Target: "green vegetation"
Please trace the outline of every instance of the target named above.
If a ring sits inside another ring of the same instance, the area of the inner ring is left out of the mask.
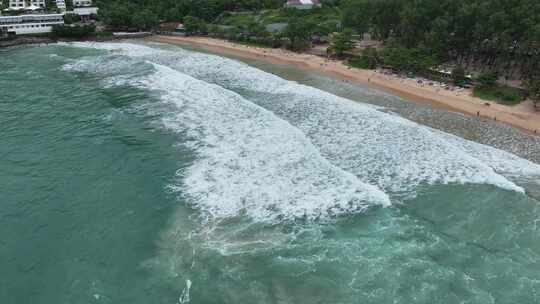
[[[298,51],[306,49],[310,46],[311,40],[311,36],[313,33],[313,25],[308,22],[303,21],[299,19],[297,20],[291,20],[282,35],[290,40],[290,48],[293,50]]]
[[[524,99],[519,89],[498,85],[494,86],[478,86],[474,88],[473,94],[474,96],[485,100],[494,101],[501,104],[510,105],[515,105],[520,103]]]
[[[345,29],[344,31],[337,33],[333,36],[331,44],[330,49],[337,57],[343,57],[344,53],[354,48],[355,44],[352,38],[353,34],[352,30],[348,29]]]
[[[150,10],[157,16],[158,20],[173,21],[184,20],[185,17],[190,16],[201,19],[208,23],[213,21],[225,12],[238,11],[258,11],[264,9],[273,9],[281,7],[284,1],[280,0],[147,0],[143,1],[135,0],[96,0],[95,2],[100,8],[100,13],[107,19],[109,24],[114,27],[121,26],[128,27],[133,26],[130,17],[139,11],[146,9]],[[119,10],[125,14],[123,18],[118,12]]]
[[[417,48],[408,48],[398,45],[394,45],[384,48],[382,56],[384,65],[392,67],[401,72],[422,73],[438,65],[440,63],[433,54]]]
[[[135,13],[131,18],[131,25],[141,30],[151,30],[157,28],[159,25],[159,20],[157,16],[151,10],[147,9],[146,9]]]
[[[47,10],[52,11],[56,11],[59,9],[57,8],[56,1],[54,0],[46,0],[46,6]],[[9,1],[4,1],[7,2]]]
[[[60,38],[75,38],[77,39],[86,37],[95,34],[95,29],[96,29],[94,25],[75,25],[67,26],[61,25],[52,26],[54,27],[52,33],[53,37]]]
[[[113,34],[112,32],[102,31],[98,32],[96,32],[96,37],[99,39],[105,40],[109,40],[109,39],[113,38]]]
[[[65,14],[64,16],[64,20],[65,24],[71,24],[76,23],[81,21],[80,16],[76,14]]]
[[[348,64],[353,67],[361,69],[373,69],[377,68],[381,61],[381,59],[377,50],[373,48],[368,48],[363,50],[361,56],[359,57],[353,58],[348,61]]]
[[[207,34],[208,32],[208,27],[205,21],[196,17],[188,16],[184,19],[184,24],[185,30],[187,35],[202,34]]]
[[[65,0],[65,3],[67,11],[73,11],[74,6],[73,1],[74,0]]]
[[[377,56],[363,55],[350,61],[353,66],[373,68],[377,64],[391,67],[397,71],[419,74],[428,74],[429,70],[443,63],[450,63],[460,67],[454,71],[453,80],[457,85],[464,82],[464,71],[485,70],[494,71],[502,77],[525,80],[530,88],[535,88],[534,76],[540,69],[540,1],[535,0],[323,0],[323,7],[311,10],[283,9],[284,0],[95,0],[100,7],[100,18],[113,29],[151,29],[160,21],[176,21],[187,22],[192,34],[205,34],[237,41],[272,46],[288,46],[295,51],[309,48],[313,35],[326,38],[337,32],[332,45],[336,54],[341,56],[349,47],[349,33],[343,32],[343,28],[349,28],[357,35],[369,34],[385,46]],[[268,25],[289,24],[285,30],[268,30]],[[510,92],[496,90],[505,99],[510,99]],[[482,87],[497,87],[491,84]]]
[[[495,101],[495,102],[507,105],[512,105],[519,104],[524,98],[522,92],[518,89],[510,87],[497,84],[497,81],[499,77],[497,73],[493,72],[487,72],[479,75],[476,79],[477,84],[473,92],[473,96],[486,100]]]
[[[224,13],[219,19],[214,22],[221,25],[223,25],[241,27],[248,24],[255,22],[255,18],[256,16],[254,13],[250,12],[239,12],[234,14],[230,13]]]
[[[465,84],[466,80],[467,80],[466,75],[465,69],[461,66],[456,66],[452,71],[452,79],[455,85],[461,86],[461,85]]]
[[[492,87],[496,85],[498,77],[498,74],[493,72],[486,72],[488,73],[483,73],[478,76],[476,80],[478,84],[478,86],[483,87]]]
[[[342,4],[344,26],[353,28],[359,33],[370,33],[375,38],[385,42],[391,42],[410,49],[419,49],[443,62],[451,61],[463,63],[465,70],[471,66],[480,66],[498,72],[502,75],[517,78],[521,75],[527,76],[540,68],[540,52],[537,51],[540,40],[540,1],[534,0],[407,0],[346,0]]]

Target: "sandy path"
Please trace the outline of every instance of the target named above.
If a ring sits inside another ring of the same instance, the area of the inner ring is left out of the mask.
[[[393,94],[414,102],[429,104],[436,107],[459,112],[470,115],[490,119],[496,120],[533,133],[538,132],[540,135],[540,112],[535,111],[531,101],[527,101],[517,106],[508,106],[496,104],[492,102],[490,106],[485,105],[486,101],[471,96],[471,90],[453,91],[446,90],[442,88],[419,84],[414,80],[401,78],[369,70],[352,69],[341,62],[307,54],[301,54],[279,49],[262,48],[237,44],[223,40],[200,37],[153,36],[144,39],[151,41],[196,47],[220,54],[260,60],[271,63],[292,65],[301,69],[315,72],[323,75],[330,76],[353,83],[370,86]]]

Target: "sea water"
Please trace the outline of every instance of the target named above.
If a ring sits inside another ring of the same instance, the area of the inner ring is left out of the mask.
[[[539,303],[540,284],[540,172],[538,139],[499,125],[469,120],[463,116],[414,106],[383,93],[279,67],[244,62],[167,45],[134,43],[76,43],[0,50],[0,262],[0,297],[4,303]]]

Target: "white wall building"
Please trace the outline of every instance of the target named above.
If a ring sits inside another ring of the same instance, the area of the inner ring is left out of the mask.
[[[93,15],[97,15],[98,13],[98,8],[96,7],[76,7],[75,9],[74,7],[73,13],[79,16],[80,16],[82,22],[87,22],[91,20]]]
[[[9,16],[0,16],[0,29],[6,31],[10,34],[20,35],[23,34],[34,34],[47,33],[51,32],[54,25],[63,25],[64,23],[63,14],[27,14],[29,15]]]
[[[27,3],[39,7],[44,8],[46,7],[46,3],[45,0],[9,0],[9,7],[13,9],[23,9],[28,6]]]
[[[65,11],[66,9],[66,5],[65,0],[56,0],[56,4],[57,8],[61,10],[61,11]]]
[[[81,16],[97,15],[98,13],[98,8],[96,7],[77,7],[73,9],[73,12],[78,15]]]
[[[285,5],[286,8],[306,9],[312,9],[316,7],[321,7],[322,5],[320,0],[288,0]]]
[[[92,0],[73,0],[73,6],[76,7],[87,7],[92,5]]]

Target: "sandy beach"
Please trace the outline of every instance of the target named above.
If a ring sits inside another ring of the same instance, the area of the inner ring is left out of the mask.
[[[527,101],[515,106],[502,105],[491,102],[486,106],[486,101],[472,96],[472,91],[467,89],[457,90],[447,90],[439,86],[430,86],[425,82],[419,83],[417,79],[401,78],[397,76],[376,71],[356,69],[350,67],[339,61],[308,54],[301,54],[279,49],[262,48],[238,44],[222,40],[202,37],[151,36],[144,39],[150,41],[195,47],[204,49],[215,53],[259,60],[275,64],[288,65],[357,84],[369,86],[395,95],[413,102],[429,104],[435,107],[454,111],[473,116],[478,116],[482,119],[496,120],[532,133],[540,133],[540,112],[535,110],[531,101]]]

